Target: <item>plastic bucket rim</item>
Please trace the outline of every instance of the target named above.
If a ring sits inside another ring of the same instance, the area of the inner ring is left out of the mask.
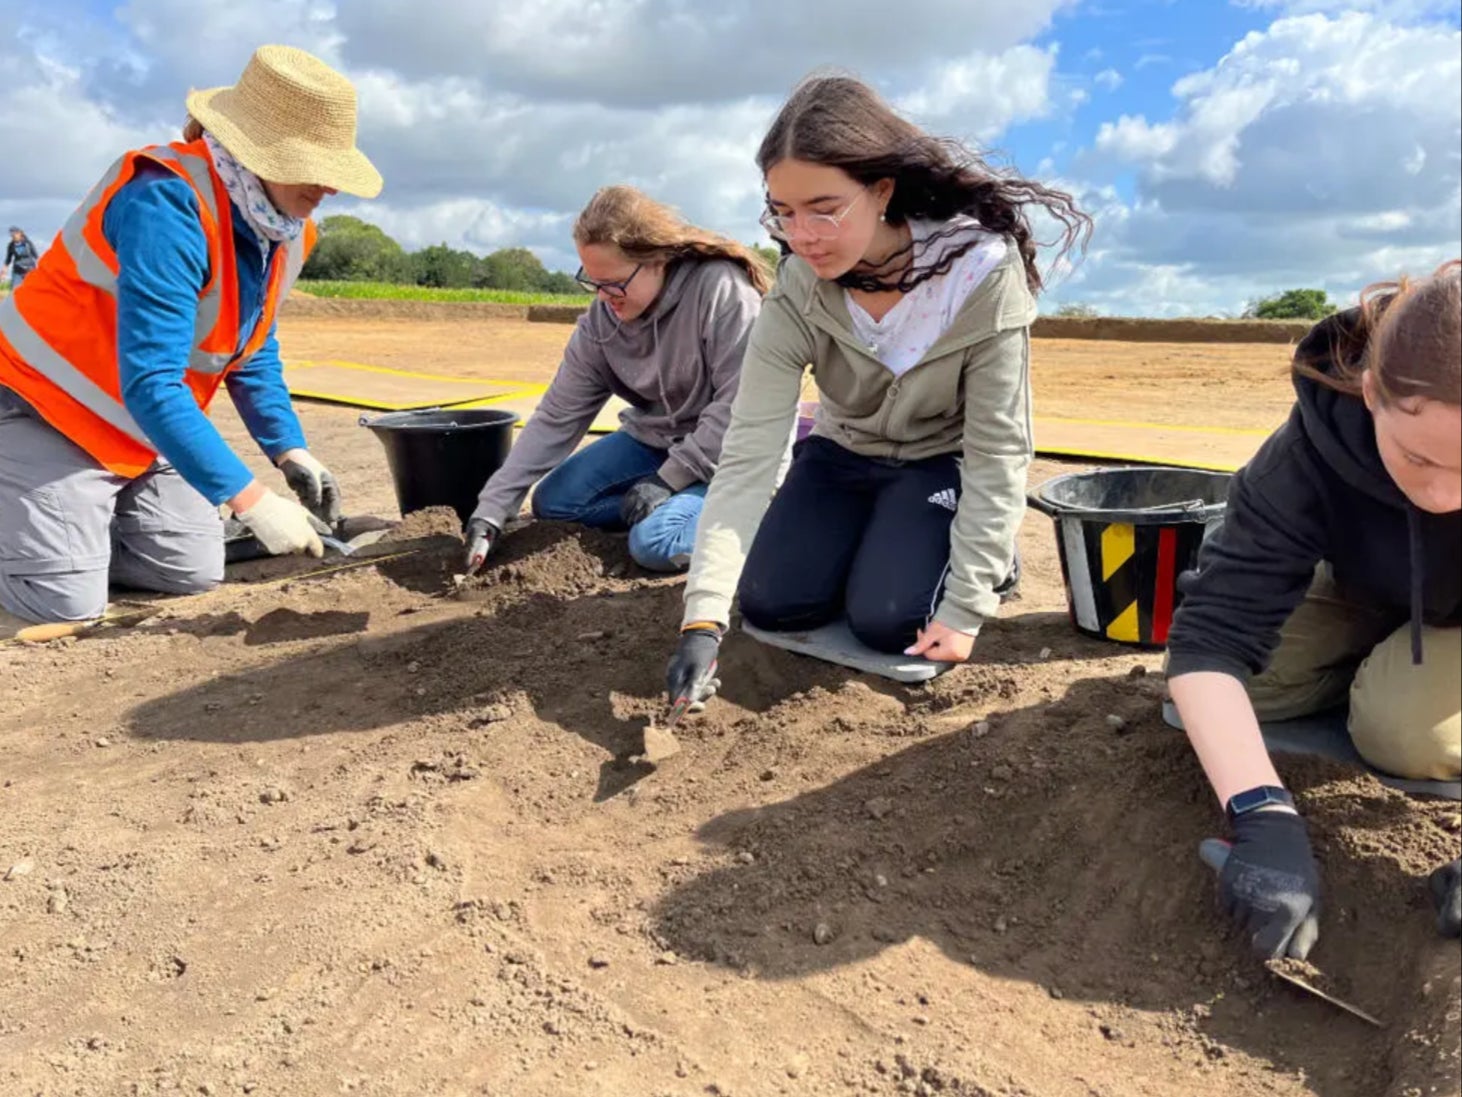
[[[373,418],[363,414],[358,418],[358,425],[373,430],[447,433],[492,427],[517,426],[522,420],[520,413],[509,409],[493,408],[455,409],[434,407],[386,412]],[[459,410],[480,417],[474,421],[452,423],[412,421],[411,417],[451,415]]]
[[[1028,494],[1028,503],[1054,519],[1068,518],[1073,520],[1117,522],[1135,525],[1169,525],[1187,522],[1206,523],[1221,515],[1227,506],[1227,499],[1194,507],[1184,507],[1180,503],[1150,508],[1099,508],[1055,501],[1046,496],[1047,490],[1061,483],[1083,477],[1091,477],[1114,472],[1175,472],[1231,482],[1233,474],[1212,470],[1167,466],[1136,465],[1062,474],[1047,481]]]

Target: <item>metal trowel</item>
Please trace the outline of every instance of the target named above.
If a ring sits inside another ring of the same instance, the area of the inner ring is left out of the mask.
[[[1383,1022],[1355,1005],[1325,992],[1302,976],[1286,969],[1286,960],[1270,959],[1263,963],[1269,974],[1376,1027],[1384,1027]],[[1231,850],[1230,844],[1219,839],[1210,838],[1201,841],[1199,848],[1200,859],[1216,872],[1221,872]]]
[[[640,758],[653,765],[657,765],[680,752],[681,747],[670,727],[661,726],[650,720],[644,727],[644,748]]]

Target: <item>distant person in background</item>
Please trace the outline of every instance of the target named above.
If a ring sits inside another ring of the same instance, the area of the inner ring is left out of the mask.
[[[857,79],[822,75],[805,80],[779,112],[756,155],[767,195],[763,226],[790,249],[752,333],[718,475],[710,489],[686,589],[686,609],[667,681],[671,701],[701,702],[736,595],[744,620],[767,631],[807,631],[844,617],[855,637],[874,650],[958,663],[970,658],[977,635],[1018,581],[1015,538],[1025,507],[1026,472],[1031,457],[1029,332],[1041,283],[1031,217],[1049,214],[1070,248],[1091,224],[1066,194],[988,168],[973,152],[916,128]],[[786,482],[773,494],[809,364],[820,395],[813,432],[797,444]]]
[[[629,553],[643,568],[667,572],[683,569],[689,561],[705,493],[716,472],[748,335],[770,281],[759,257],[746,246],[686,223],[675,211],[629,186],[609,186],[596,193],[576,220],[572,236],[582,264],[576,281],[596,298],[573,332],[549,389],[521,432],[504,465],[487,480],[468,528],[467,571],[478,571],[535,483],[531,509],[538,518],[580,523],[595,529],[629,529]],[[619,430],[574,453],[612,395],[628,401]]]
[[[39,256],[36,248],[22,229],[17,226],[10,226],[9,230],[10,238],[8,243],[3,267],[0,267],[0,279],[8,274],[12,291],[18,288],[29,273],[35,269]]]
[[[1305,823],[1270,762],[1258,721],[1288,719],[1345,707],[1353,744],[1371,766],[1402,778],[1453,780],[1462,776],[1462,313],[1462,263],[1452,261],[1429,277],[1373,286],[1360,306],[1321,321],[1298,346],[1293,365],[1297,402],[1289,419],[1234,478],[1222,527],[1204,543],[1197,571],[1181,580],[1185,596],[1170,633],[1167,674],[1172,697],[1197,755],[1230,822],[1233,844],[1219,879],[1224,906],[1249,932],[1257,952],[1303,959],[1317,939],[1320,883]],[[1462,864],[1454,860],[1431,877],[1441,932],[1456,937],[1462,920]]]
[[[236,86],[190,93],[184,140],[124,154],[80,205],[19,293],[0,301],[0,608],[31,622],[89,620],[105,613],[109,581],[146,590],[181,594],[206,589],[223,578],[225,536],[217,505],[224,502],[270,552],[324,554],[319,534],[340,512],[334,476],[310,453],[283,380],[274,319],[315,238],[310,216],[324,197],[341,190],[368,197],[380,192],[381,177],[355,145],[356,93],[348,80],[316,58],[292,47],[264,46],[256,52]],[[285,498],[261,484],[207,418],[207,408],[220,387],[225,385],[248,430],[299,499]]]

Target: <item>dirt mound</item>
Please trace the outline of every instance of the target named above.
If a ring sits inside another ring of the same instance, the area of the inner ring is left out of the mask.
[[[570,598],[597,590],[610,591],[627,588],[627,580],[648,575],[636,566],[629,556],[627,537],[559,522],[535,521],[507,531],[480,575],[464,584],[464,596],[508,584],[526,592],[555,597]]]
[[[1343,767],[1307,760],[1281,765],[1310,821],[1328,889],[1322,939],[1312,959],[1336,989],[1387,1023],[1376,1031],[1271,979],[1219,914],[1196,846],[1222,824],[1184,738],[1161,723],[1155,657],[1087,641],[1071,631],[1045,526],[1025,538],[1026,600],[980,634],[976,663],[914,689],[759,645],[734,630],[722,648],[722,695],[675,731],[683,750],[657,768],[638,762],[645,722],[663,712],[663,674],[679,615],[681,581],[637,571],[620,536],[538,521],[509,532],[483,575],[454,586],[461,550],[454,514],[411,515],[388,545],[412,556],[265,588],[231,585],[167,619],[63,647],[0,651],[7,761],[0,793],[0,878],[0,916],[0,1091],[595,1095],[877,1095],[1361,1097],[1456,1093],[1461,1000],[1455,943],[1434,937],[1423,876],[1457,851],[1457,805],[1415,802]]]

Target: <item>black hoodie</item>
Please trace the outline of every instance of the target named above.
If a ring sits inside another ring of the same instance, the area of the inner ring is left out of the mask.
[[[1320,560],[1330,563],[1338,587],[1347,598],[1396,614],[1398,623],[1411,623],[1413,660],[1421,662],[1421,625],[1462,625],[1462,512],[1434,515],[1412,506],[1385,470],[1377,448],[1372,416],[1362,401],[1296,374],[1297,402],[1288,420],[1233,479],[1222,526],[1203,544],[1197,569],[1179,579],[1184,598],[1169,637],[1169,677],[1197,671],[1219,671],[1244,679],[1264,669],[1278,641],[1280,628],[1303,599]],[[1322,320],[1301,342],[1296,355],[1328,372],[1335,368],[1338,349],[1359,318],[1357,309]]]

